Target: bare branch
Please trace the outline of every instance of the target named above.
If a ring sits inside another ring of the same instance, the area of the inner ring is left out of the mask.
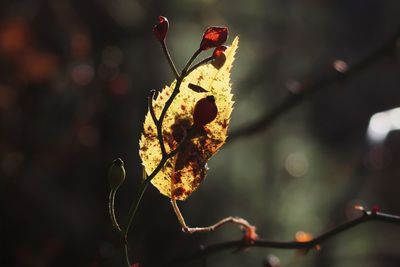
[[[202,259],[212,254],[226,250],[238,249],[245,247],[257,247],[281,249],[304,249],[308,250],[314,248],[320,244],[344,231],[348,230],[361,224],[370,221],[377,221],[396,224],[400,224],[400,216],[377,212],[364,211],[362,216],[347,222],[307,242],[289,241],[288,242],[270,241],[259,239],[251,243],[246,243],[244,239],[223,242],[207,246],[203,246],[197,251],[191,254],[182,256],[171,261],[163,266],[175,266],[182,263],[197,259]]]
[[[320,77],[312,81],[305,83],[300,86],[301,90],[296,93],[292,93],[288,92],[288,95],[284,98],[282,102],[275,107],[264,114],[259,119],[232,132],[229,137],[230,142],[227,142],[228,144],[240,137],[248,136],[263,131],[269,127],[281,116],[302,102],[303,100],[317,92],[327,88],[334,84],[342,82],[352,77],[356,74],[378,61],[382,56],[386,54],[394,48],[398,39],[400,36],[400,27],[396,32],[381,45],[371,52],[365,57],[353,65],[342,71],[335,71],[323,77]]]
[[[249,223],[249,222],[242,218],[238,217],[227,217],[210,226],[204,227],[189,227],[186,223],[175,200],[174,196],[172,196],[171,201],[172,206],[175,213],[182,227],[182,231],[185,233],[191,233],[189,234],[197,233],[212,232],[224,225],[228,223],[236,224],[242,228],[245,232],[246,242],[250,243],[257,239],[256,228]]]

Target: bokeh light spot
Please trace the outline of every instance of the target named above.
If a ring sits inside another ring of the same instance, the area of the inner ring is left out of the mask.
[[[390,131],[400,129],[400,108],[393,109],[377,113],[371,116],[367,132],[367,136],[370,141],[377,143],[383,142]]]
[[[342,60],[336,60],[333,62],[333,66],[335,70],[341,73],[343,73],[347,71],[348,70],[348,66],[347,63]]]
[[[292,153],[286,158],[285,163],[285,168],[289,174],[295,177],[303,177],[308,171],[309,167],[309,163],[308,159],[304,154],[299,152],[294,152],[296,153]]]
[[[103,63],[110,67],[116,67],[120,65],[123,59],[123,54],[120,48],[116,46],[109,46],[105,48],[104,48],[102,52],[102,59]]]
[[[97,129],[91,125],[89,124],[85,125],[84,125],[79,128],[77,134],[79,142],[83,145],[89,147],[93,147],[97,145],[99,141],[99,133]]]
[[[76,66],[71,70],[71,77],[74,83],[80,86],[85,86],[89,84],[92,80],[94,76],[94,71],[92,67],[88,64],[80,64]]]

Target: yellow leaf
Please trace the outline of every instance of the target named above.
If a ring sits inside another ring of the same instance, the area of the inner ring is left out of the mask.
[[[196,135],[184,144],[183,148],[173,157],[169,159],[161,170],[150,182],[164,195],[180,200],[185,200],[199,185],[204,180],[207,169],[207,162],[219,149],[225,142],[233,103],[231,91],[230,72],[235,57],[235,53],[240,39],[236,37],[231,45],[225,52],[226,60],[217,64],[210,63],[200,66],[183,79],[179,93],[170,106],[163,122],[163,138],[167,153],[175,149],[185,134],[191,127],[193,123],[193,110],[198,100],[210,95],[214,96],[218,112],[216,119],[204,126],[205,131]],[[140,155],[146,172],[149,176],[162,159],[161,148],[158,140],[156,127],[149,112],[145,117],[144,128],[140,141]],[[153,102],[154,110],[157,118],[159,118],[165,103],[172,93],[176,83],[176,79],[169,87],[165,87]],[[209,92],[195,92],[188,88],[190,84],[201,87]]]

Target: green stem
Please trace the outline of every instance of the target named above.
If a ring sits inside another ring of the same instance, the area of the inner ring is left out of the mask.
[[[115,207],[114,209],[115,198],[117,190],[112,189],[110,192],[109,197],[109,212],[110,218],[112,222],[113,228],[119,232],[121,232],[122,231],[117,221],[115,214]]]

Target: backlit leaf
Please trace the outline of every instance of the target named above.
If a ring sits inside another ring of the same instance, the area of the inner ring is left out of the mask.
[[[193,71],[183,80],[180,91],[167,112],[163,124],[163,137],[167,153],[175,149],[188,131],[197,131],[194,137],[184,144],[183,149],[170,159],[166,163],[160,172],[155,176],[151,182],[162,194],[180,200],[185,200],[199,185],[204,180],[207,169],[207,162],[220,148],[225,142],[233,103],[231,91],[230,74],[239,40],[237,36],[231,45],[225,52],[226,59],[222,67],[217,68],[211,63],[203,65]],[[140,141],[140,149],[139,153],[146,172],[148,176],[156,167],[162,158],[160,146],[157,136],[156,127],[149,112],[145,117],[144,128]],[[218,111],[216,119],[205,125],[203,130],[194,129],[193,124],[193,111],[196,104],[199,100],[210,95],[214,96]],[[166,102],[175,87],[176,80],[171,85],[164,88],[153,102],[154,110],[158,119]],[[194,92],[189,88],[189,83],[203,88],[208,92]]]

